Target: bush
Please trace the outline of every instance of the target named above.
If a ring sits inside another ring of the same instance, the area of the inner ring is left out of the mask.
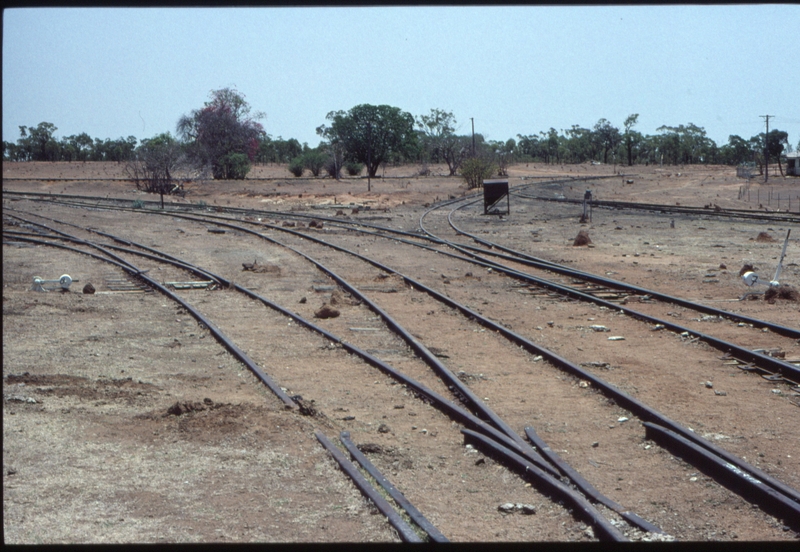
[[[462,177],[465,179],[469,189],[479,188],[483,185],[483,181],[494,173],[496,169],[496,165],[490,160],[480,157],[474,157],[465,160],[460,169]]]
[[[144,204],[143,200],[139,199],[138,199],[133,202],[132,207],[135,209],[140,209],[144,208]]]
[[[291,160],[289,164],[288,169],[295,177],[301,177],[305,169],[303,161],[302,156],[301,157],[297,157]]]
[[[363,163],[353,162],[352,161],[345,164],[345,169],[350,176],[355,176],[360,175],[364,167]]]
[[[318,177],[322,169],[326,164],[330,157],[324,153],[316,151],[311,151],[304,154],[300,157],[304,168],[310,170],[314,177]]]
[[[215,179],[244,179],[249,172],[251,167],[249,159],[247,155],[242,153],[230,153],[221,157],[215,166],[213,171]]]

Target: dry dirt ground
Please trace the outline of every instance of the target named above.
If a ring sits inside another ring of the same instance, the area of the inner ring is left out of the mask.
[[[397,534],[363,498],[313,437],[316,428],[334,439],[342,429],[350,431],[356,443],[369,445],[370,458],[444,534],[454,541],[592,541],[586,526],[493,459],[467,446],[449,418],[325,340],[231,292],[182,291],[284,387],[316,405],[316,417],[290,412],[183,310],[157,293],[119,293],[107,285],[114,271],[101,262],[60,250],[3,244],[3,524],[5,543],[346,542],[398,542]],[[321,248],[279,237],[338,267],[421,339],[519,431],[531,422],[547,442],[605,493],[680,540],[797,540],[789,528],[647,440],[639,426],[618,421],[629,413],[602,400],[582,382],[555,371],[539,374],[543,364],[433,301]],[[380,241],[326,229],[319,233],[416,277],[590,370],[794,487],[800,489],[800,397],[789,385],[772,383],[719,360],[721,352],[598,307],[555,299],[496,275]],[[789,326],[798,327],[800,304],[790,301],[737,300],[746,290],[737,274],[744,264],[755,265],[763,277],[772,275],[789,225],[595,209],[591,224],[578,224],[579,208],[514,198],[508,217],[481,217],[474,208],[455,217],[466,229],[542,258]],[[217,272],[311,319],[315,310],[334,299],[327,278],[296,255],[232,233],[211,238],[205,226],[167,217],[140,217],[14,201],[4,196],[4,206],[100,229],[162,249]],[[168,202],[333,215],[340,207],[347,216],[412,231],[429,204],[468,193],[460,179],[444,177],[444,166],[421,178],[416,167],[391,167],[367,189],[367,179],[293,178],[283,166],[256,167],[247,180],[228,183],[188,183],[186,196]],[[799,211],[800,181],[772,177],[768,186],[744,183],[728,167],[669,167],[551,166],[529,164],[510,167],[511,185],[547,177],[610,176],[599,181],[532,188],[532,193],[580,198],[588,187],[596,198],[671,204]],[[126,183],[120,164],[4,163],[3,190],[154,200]],[[445,395],[447,391],[395,336],[367,330],[379,325],[371,312],[338,296],[342,316],[319,324],[356,342]],[[636,307],[756,348],[780,348],[788,359],[800,360],[800,343],[698,316],[683,309],[642,303]],[[800,289],[800,228],[793,228],[781,280]],[[56,278],[65,272],[77,280],[68,293],[30,291],[32,277]],[[507,502],[533,505],[535,515],[502,514],[497,507]],[[279,268],[267,273],[242,272],[241,265],[254,259]],[[446,232],[445,217],[436,213],[425,220],[432,230]],[[589,233],[591,248],[571,245],[580,229]],[[186,279],[185,274],[164,268],[157,280]],[[91,281],[99,293],[79,293]],[[626,341],[608,342],[608,334],[625,336]],[[591,331],[599,323],[614,334]],[[763,231],[775,241],[757,241]]]

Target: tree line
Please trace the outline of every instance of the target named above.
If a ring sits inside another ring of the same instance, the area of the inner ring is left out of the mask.
[[[326,117],[327,123],[315,129],[322,140],[315,149],[294,139],[271,138],[259,121],[265,114],[253,112],[244,95],[232,88],[211,91],[208,102],[178,119],[175,136],[168,132],[138,142],[135,137],[100,140],[85,133],[55,139],[56,126],[45,121],[34,127],[20,127],[21,137],[14,143],[3,141],[4,161],[114,161],[127,164],[129,172],[136,177],[158,172],[171,189],[175,173],[192,173],[196,178],[243,179],[254,163],[284,163],[296,177],[307,171],[316,176],[325,173],[338,179],[344,169],[353,176],[365,172],[371,177],[388,164],[417,163],[424,175],[429,164],[446,164],[450,175],[477,176],[477,183],[493,173],[503,177],[509,164],[523,162],[554,164],[573,164],[591,162],[632,166],[638,164],[718,164],[735,165],[749,163],[762,167],[766,159],[780,164],[782,154],[791,150],[787,132],[776,129],[746,139],[732,134],[726,144],[718,145],[706,135],[705,129],[692,123],[658,127],[656,135],[646,135],[636,130],[639,114],[628,115],[620,128],[602,117],[591,129],[574,124],[570,129],[551,129],[502,141],[486,140],[481,133],[466,135],[456,133],[457,121],[452,112],[438,108],[417,117],[394,106],[362,104],[345,111],[331,111]]]

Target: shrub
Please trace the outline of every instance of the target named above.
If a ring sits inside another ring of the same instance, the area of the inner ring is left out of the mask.
[[[304,168],[310,170],[314,177],[318,177],[322,169],[326,164],[330,157],[324,153],[316,151],[311,151],[304,154],[300,157]]]
[[[220,158],[218,163],[214,168],[214,179],[244,179],[250,170],[251,166],[248,156],[242,153],[228,153]]]
[[[355,176],[360,175],[364,167],[363,163],[353,162],[352,161],[345,164],[345,169],[350,176]]]
[[[135,209],[140,209],[144,208],[144,204],[143,200],[139,199],[138,199],[133,202],[132,207]]]
[[[465,160],[462,165],[460,171],[467,184],[469,189],[477,188],[482,186],[484,180],[492,175],[496,171],[496,166],[491,160],[480,157],[474,157]]]
[[[300,177],[303,173],[305,168],[303,163],[302,156],[301,157],[297,157],[291,160],[289,164],[288,169],[295,177]]]

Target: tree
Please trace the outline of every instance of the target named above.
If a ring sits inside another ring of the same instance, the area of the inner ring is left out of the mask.
[[[471,138],[464,136],[456,136],[455,131],[456,120],[452,113],[439,109],[431,109],[430,115],[422,115],[417,118],[417,125],[422,132],[423,144],[431,159],[435,161],[443,161],[447,163],[449,171],[449,176],[455,175],[464,160],[471,154]]]
[[[609,151],[613,151],[616,147],[620,140],[619,128],[613,127],[605,118],[601,118],[594,127],[594,135],[598,145],[603,152],[603,163],[608,164],[608,155]]]
[[[749,142],[737,135],[730,135],[728,143],[720,147],[721,161],[729,165],[738,165],[747,162],[752,161],[754,152],[752,150]]]
[[[373,178],[381,164],[390,161],[393,157],[405,155],[412,151],[416,144],[416,135],[414,131],[414,117],[396,107],[385,105],[375,106],[367,104],[360,104],[347,111],[330,112],[326,117],[331,122],[330,126],[323,125],[317,128],[317,133],[331,143],[342,144],[348,160],[364,163],[367,167],[368,177]]]
[[[210,167],[214,179],[240,179],[245,177],[250,168],[250,163],[254,162],[259,149],[260,140],[266,135],[262,126],[257,120],[265,116],[260,112],[249,116],[251,108],[242,95],[234,89],[224,88],[210,92],[211,101],[205,103],[204,107],[181,117],[177,125],[177,131],[182,140],[187,143],[189,155],[202,166]],[[246,156],[247,164],[241,164]]]
[[[657,131],[665,133],[660,137],[660,153],[667,157],[673,164],[690,164],[698,162],[707,163],[716,157],[717,148],[715,143],[708,137],[703,127],[699,127],[689,122],[687,126],[681,125],[674,127],[665,125],[657,128]]]
[[[566,137],[564,142],[565,150],[564,154],[567,161],[575,163],[580,163],[595,159],[597,147],[591,130],[577,125],[572,125],[571,129],[565,131]]]
[[[770,158],[777,159],[781,176],[784,176],[781,163],[781,156],[785,148],[788,144],[788,134],[787,132],[774,129],[767,134],[766,145],[767,151]]]
[[[627,152],[628,166],[633,166],[633,149],[636,137],[632,129],[638,122],[638,114],[630,114],[625,120],[623,124],[625,130],[624,137],[625,147]]]
[[[46,122],[42,122],[36,127],[31,127],[19,126],[21,137],[18,141],[18,147],[24,152],[26,160],[39,161],[53,161],[57,160],[57,155],[54,159],[54,155],[57,150],[57,143],[53,136],[57,129],[52,123]]]
[[[137,188],[146,192],[159,194],[161,198],[161,207],[164,208],[164,195],[179,193],[181,188],[174,180],[174,176],[178,170],[187,168],[189,164],[187,158],[180,144],[168,133],[162,133],[150,139],[143,140],[135,152],[134,158],[126,164],[126,171],[135,184]]]
[[[497,168],[498,176],[508,176],[507,167],[513,160],[516,147],[516,141],[512,138],[505,142],[499,141],[490,141],[486,144],[491,156],[491,158]]]
[[[544,162],[550,164],[555,157],[556,163],[560,163],[560,142],[557,130],[551,127],[548,132],[541,131],[540,134],[542,137],[540,141],[541,149],[544,158]]]
[[[525,135],[517,134],[518,141],[517,146],[518,151],[521,156],[530,160],[533,161],[540,158],[540,147],[539,138],[535,135]]]

